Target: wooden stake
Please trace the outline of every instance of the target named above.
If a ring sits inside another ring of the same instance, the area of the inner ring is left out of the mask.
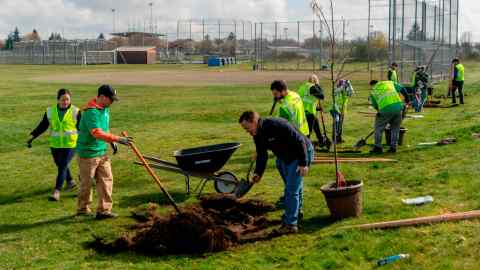
[[[337,160],[338,162],[347,163],[357,163],[376,162],[394,162],[398,161],[394,159],[380,158],[338,158]],[[323,158],[315,158],[312,163],[315,164],[327,163],[331,163],[335,162],[335,160],[331,158],[327,157]]]
[[[352,226],[347,228],[353,228],[365,230],[374,229],[385,229],[402,227],[419,225],[426,224],[430,224],[442,222],[453,221],[465,220],[477,218],[480,218],[480,210],[475,210],[473,211],[464,212],[432,216],[415,218],[399,220],[383,222],[358,225]]]

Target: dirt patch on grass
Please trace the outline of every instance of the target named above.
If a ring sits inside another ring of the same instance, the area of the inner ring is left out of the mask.
[[[144,210],[134,214],[140,222],[132,227],[133,236],[125,235],[109,243],[98,237],[89,245],[100,252],[120,252],[130,250],[146,254],[156,255],[177,254],[197,254],[222,251],[240,244],[248,242],[270,239],[280,235],[271,229],[274,225],[278,225],[280,221],[269,221],[264,214],[275,209],[273,205],[257,200],[237,200],[232,196],[214,195],[200,199],[200,203],[183,209],[181,214],[173,213],[167,216],[160,216],[155,213],[155,205],[151,205]]]
[[[33,78],[34,81],[90,84],[102,84],[106,83],[114,85],[141,85],[164,86],[198,86],[221,85],[270,85],[271,81],[278,79],[282,79],[288,81],[305,81],[312,72],[304,71],[266,71],[262,72],[244,71],[216,70],[160,70],[158,71],[131,71],[127,72],[121,71],[100,71],[71,74],[52,75]]]

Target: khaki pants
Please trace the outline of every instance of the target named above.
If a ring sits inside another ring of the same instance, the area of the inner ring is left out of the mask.
[[[98,213],[111,213],[113,201],[112,200],[113,178],[110,159],[106,155],[101,157],[87,158],[78,158],[80,181],[80,187],[78,192],[77,213],[87,213],[91,212],[90,205],[92,202],[92,196],[91,192],[92,180],[94,178],[96,182],[96,190],[98,199],[98,203],[96,211]]]

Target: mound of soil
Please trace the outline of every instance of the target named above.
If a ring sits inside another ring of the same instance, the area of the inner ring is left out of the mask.
[[[199,203],[181,210],[181,214],[173,213],[167,216],[157,216],[155,204],[149,204],[145,209],[133,214],[141,222],[132,227],[135,236],[130,237],[126,235],[111,242],[107,242],[101,238],[96,238],[91,247],[104,252],[119,252],[129,250],[155,255],[176,254],[197,254],[221,251],[242,243],[261,240],[270,239],[278,235],[269,228],[280,223],[268,220],[264,215],[268,212],[276,209],[273,205],[257,200],[237,200],[234,196],[212,195],[201,199]]]

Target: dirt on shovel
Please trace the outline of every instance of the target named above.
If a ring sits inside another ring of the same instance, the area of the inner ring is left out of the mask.
[[[239,200],[229,195],[212,195],[201,199],[199,203],[189,207],[183,208],[181,214],[173,213],[166,216],[159,216],[156,212],[156,204],[150,204],[142,210],[133,214],[139,222],[131,228],[130,236],[126,234],[118,239],[109,242],[97,236],[89,246],[100,252],[116,253],[131,250],[145,254],[157,255],[180,254],[200,254],[208,252],[216,252],[225,250],[243,243],[270,239],[280,235],[270,228],[280,223],[280,221],[271,221],[265,216],[269,212],[275,210],[274,205],[258,200]]]

